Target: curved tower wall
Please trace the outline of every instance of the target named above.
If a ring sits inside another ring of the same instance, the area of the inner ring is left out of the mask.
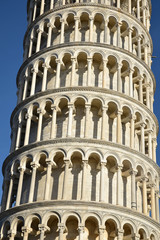
[[[11,117],[12,139],[10,153],[3,165],[4,185],[3,183],[2,211],[0,215],[1,231],[1,239],[6,240],[20,239],[61,240],[65,239],[128,240],[160,240],[159,207],[159,181],[160,171],[156,161],[156,151],[158,127],[158,122],[153,112],[154,93],[156,85],[154,77],[151,70],[152,40],[149,33],[151,9],[151,2],[146,0],[130,1],[132,0],[76,1],[30,0],[27,5],[28,19],[28,27],[24,39],[24,61],[18,73],[17,79],[18,95],[17,105],[13,112]]]

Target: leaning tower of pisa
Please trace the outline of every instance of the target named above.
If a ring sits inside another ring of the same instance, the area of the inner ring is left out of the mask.
[[[133,240],[160,240],[159,209],[159,190],[160,170],[156,162],[156,141],[158,130],[158,123],[153,111],[154,94],[156,83],[151,69],[152,41],[149,32],[150,26],[151,0],[32,0],[28,0],[27,10],[28,16],[28,26],[24,39],[24,61],[17,75],[18,98],[17,103],[11,117],[11,126],[12,130],[10,154],[5,160],[3,166],[4,183],[0,219],[0,239],[5,240]]]

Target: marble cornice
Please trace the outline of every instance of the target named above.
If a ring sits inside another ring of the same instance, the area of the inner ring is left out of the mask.
[[[45,149],[47,145],[52,145],[70,143],[70,144],[74,143],[80,144],[85,144],[85,146],[89,146],[89,144],[95,144],[97,147],[98,149],[98,145],[102,146],[108,146],[119,149],[123,149],[125,151],[133,154],[138,156],[143,159],[148,163],[152,165],[154,169],[158,172],[158,173],[160,177],[160,169],[158,165],[151,159],[145,155],[140,152],[139,152],[124,145],[119,144],[108,141],[99,140],[95,139],[74,138],[73,138],[62,138],[58,139],[58,138],[56,139],[41,141],[24,146],[13,152],[3,161],[2,171],[4,175],[4,171],[8,163],[18,156],[19,154],[27,152],[30,150],[35,149],[43,146]]]
[[[26,66],[26,65],[36,58],[42,55],[43,54],[47,53],[53,50],[58,49],[69,47],[82,47],[80,46],[95,47],[100,48],[102,51],[102,48],[115,50],[127,55],[134,59],[145,67],[150,74],[152,78],[153,82],[154,92],[156,88],[156,83],[154,75],[152,71],[146,63],[142,60],[136,56],[132,53],[124,49],[114,46],[108,44],[100,43],[82,42],[71,42],[69,43],[57,44],[56,46],[52,46],[48,48],[45,48],[38,52],[34,54],[24,62],[23,63],[20,68],[18,72],[16,82],[18,87],[19,79],[20,75],[23,70]]]
[[[42,97],[47,97],[47,95],[58,93],[70,92],[79,91],[86,91],[91,92],[108,94],[116,96],[121,97],[126,100],[128,100],[131,102],[133,102],[139,106],[140,106],[145,109],[146,112],[152,117],[155,122],[157,131],[157,135],[159,131],[159,124],[157,119],[155,115],[147,106],[125,94],[118,92],[113,90],[96,87],[63,87],[65,88],[52,89],[42,92],[36,94],[30,97],[29,97],[17,105],[13,111],[11,115],[10,122],[11,127],[12,125],[13,118],[17,111],[26,104],[35,99]]]
[[[82,6],[92,6],[100,8],[106,8],[111,10],[117,12],[117,14],[121,13],[128,16],[130,18],[136,21],[143,29],[147,34],[149,38],[151,45],[151,52],[153,52],[153,46],[152,39],[147,29],[143,24],[141,21],[140,21],[135,17],[127,12],[122,10],[122,9],[116,7],[105,5],[107,4],[90,3],[75,3],[73,4],[69,4],[63,5],[54,9],[50,10],[39,16],[29,25],[24,37],[23,46],[25,45],[25,40],[28,33],[33,26],[40,20],[47,16],[48,14],[53,13],[58,11],[58,12],[63,9],[70,8],[72,8]]]
[[[141,221],[143,222],[147,222],[148,224],[152,224],[155,228],[160,229],[160,224],[156,221],[150,217],[147,216],[135,210],[128,208],[120,206],[104,203],[90,201],[86,201],[70,200],[72,201],[66,200],[53,200],[51,201],[45,201],[29,203],[26,203],[22,205],[15,207],[9,209],[1,213],[0,214],[0,221],[3,221],[9,217],[15,214],[17,215],[22,212],[28,210],[36,210],[37,213],[40,212],[43,214],[47,211],[48,211],[48,207],[52,212],[54,210],[58,212],[61,211],[62,213],[62,209],[67,211],[68,212],[72,211],[70,207],[78,207],[78,211],[76,212],[81,212],[85,208],[87,208],[87,212],[92,212],[92,210],[97,213],[103,211],[104,211],[104,215],[107,214],[108,209],[110,214],[112,210],[115,214],[117,212],[121,217],[132,216],[137,218]]]

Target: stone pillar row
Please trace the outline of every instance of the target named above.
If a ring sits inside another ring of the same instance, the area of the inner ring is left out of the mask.
[[[41,2],[38,6],[38,0],[35,0],[30,2],[28,17],[28,24],[30,24],[36,19],[38,15],[40,15],[44,14],[44,12],[54,9],[55,7],[59,7],[61,5],[65,5],[70,3],[73,4],[73,2],[67,2],[64,0],[58,2],[54,0],[50,0],[49,4],[48,2],[48,6],[45,11],[45,8],[46,4],[45,0],[41,0]],[[149,31],[150,23],[150,12],[148,7],[147,6],[147,2],[145,1],[143,1],[143,5],[141,8],[140,3],[141,0],[137,0],[136,13],[138,20],[142,22],[147,28]],[[132,13],[132,1],[130,0],[128,0],[128,11],[131,15]],[[118,8],[121,8],[121,5],[120,0],[117,0],[117,2],[114,6]],[[103,4],[110,5],[110,3],[105,0],[100,2]],[[76,0],[75,3],[82,3],[85,1],[81,0]],[[90,2],[94,3],[94,0],[92,0],[88,2],[90,3]],[[141,10],[142,12],[142,17],[141,14]]]
[[[135,134],[139,135],[141,140],[140,151],[144,154],[146,154],[145,151],[146,134],[147,134],[148,148],[148,157],[152,159],[156,162],[156,151],[157,143],[156,139],[152,137],[152,129],[145,129],[146,123],[144,122],[135,123],[136,118],[133,114],[127,119],[130,124],[130,148],[134,149],[135,139]],[[106,125],[108,122],[109,117],[117,118],[116,131],[116,143],[122,144],[122,121],[123,121],[122,117],[123,111],[119,110],[113,114],[114,116],[109,116],[107,110],[108,112],[108,106],[102,106],[101,111],[101,138],[99,139],[106,141],[110,141],[109,140],[105,133]],[[75,105],[72,103],[68,103],[68,120],[67,133],[66,137],[72,137],[73,117],[75,113],[74,108],[75,110]],[[56,138],[56,131],[57,113],[59,109],[56,105],[52,104],[51,108],[52,112],[51,128],[50,135],[50,139]],[[37,130],[36,142],[41,141],[43,118],[43,117],[46,112],[44,109],[38,108],[37,111],[38,115]],[[84,134],[84,138],[90,138],[89,131],[89,125],[91,108],[91,104],[85,104],[85,113]],[[31,113],[27,113],[26,116],[25,133],[24,142],[24,146],[29,144],[31,124],[33,116]],[[21,145],[21,141],[22,127],[25,121],[18,123],[17,132],[15,127],[14,129],[12,138],[15,140],[15,149],[18,149]],[[13,143],[11,151],[15,150]],[[137,126],[139,129],[141,130],[137,130]]]
[[[153,219],[159,220],[159,214],[157,214],[159,209],[159,192],[157,189],[156,185],[148,181],[148,178],[144,177],[136,177],[137,171],[133,169],[127,170],[127,171],[131,177],[131,184],[130,188],[131,190],[130,194],[131,198],[131,208],[137,211],[137,202],[136,195],[137,197],[136,189],[137,183],[141,184],[142,192],[142,199],[143,203],[142,204],[143,208],[142,211],[144,214],[149,216],[148,206],[148,202],[150,199],[151,211],[151,215]],[[106,170],[108,171],[106,166],[106,162],[102,162],[97,165],[97,168],[100,172],[99,198],[99,202],[109,203],[104,194],[104,188],[108,183],[109,179],[105,177]],[[47,158],[46,162],[47,166],[46,175],[45,185],[44,200],[50,200],[49,193],[51,189],[50,186],[52,175],[52,170],[58,167],[55,162]],[[121,190],[122,183],[122,179],[123,171],[122,173],[123,165],[116,165],[110,170],[117,175],[117,185],[116,204],[122,206],[122,188]],[[5,181],[6,185],[4,187],[4,192],[3,197],[4,201],[2,201],[2,208],[4,208],[5,203],[5,199],[7,199],[6,207],[5,208],[6,210],[10,208],[14,183],[15,175],[10,175],[10,181]],[[67,192],[69,181],[68,177],[69,175],[70,168],[72,168],[72,163],[70,159],[64,159],[64,173],[62,193],[62,200],[67,200]],[[41,166],[37,163],[33,162],[31,164],[32,169],[30,187],[28,202],[30,203],[34,202],[35,183],[38,169]],[[82,162],[81,199],[80,200],[84,201],[88,201],[86,193],[87,170],[88,164],[88,159],[83,159]],[[21,197],[22,193],[23,181],[25,170],[23,167],[19,167],[19,178],[17,191],[16,198],[16,206],[19,206],[21,203]]]
[[[39,224],[38,227],[38,229],[40,233],[39,239],[42,240],[44,240],[46,235],[46,233],[50,231],[50,229],[47,225],[43,224]],[[64,223],[58,223],[59,240],[63,240],[64,238],[64,233],[68,232]],[[24,227],[26,226],[22,227],[22,234],[23,240],[28,240],[29,238],[30,233],[32,232],[32,228],[30,227]],[[99,236],[98,240],[104,240],[106,235],[105,233],[106,231],[106,226],[99,226],[97,230],[98,230],[97,232]],[[83,240],[85,236],[85,225],[81,224],[79,224],[78,229],[79,234],[78,238],[79,240]],[[123,240],[124,238],[124,230],[122,229],[117,229],[116,235],[118,240]],[[16,235],[16,231],[10,230],[8,232],[8,236],[9,240],[14,240]],[[140,235],[138,234],[132,234],[132,239],[136,240],[140,240]],[[148,240],[148,238],[146,239]]]
[[[61,70],[63,63],[60,59],[56,59],[56,68],[55,70],[51,69],[50,65],[46,63],[45,62],[42,66],[43,68],[43,72],[39,71],[38,67],[32,68],[31,73],[31,75],[27,77],[25,75],[24,77],[19,84],[18,96],[18,100],[17,103],[19,103],[27,98],[27,93],[29,89],[30,95],[31,96],[33,96],[36,92],[36,87],[37,79],[40,75],[41,77],[41,92],[43,92],[47,90],[47,82],[49,70],[56,73],[55,80],[53,84],[53,89],[58,88],[60,88],[60,84],[61,78],[60,76]],[[130,68],[127,69],[124,73],[124,74],[121,72],[122,67],[122,63],[118,63],[112,68],[115,68],[115,73],[113,74],[117,74],[117,91],[122,93],[122,79],[123,75],[126,74],[125,75],[129,77],[129,91],[128,95],[133,98],[134,98],[134,85],[136,80],[137,87],[139,91],[139,101],[144,104],[146,104],[147,107],[152,110],[153,108],[153,99],[151,96],[152,88],[151,90],[151,85],[148,83],[143,83],[144,79],[141,75],[137,76],[136,79],[133,76],[134,70]],[[108,88],[107,83],[108,77],[107,73],[108,65],[107,67],[108,59],[103,59],[102,62],[103,69],[101,70],[103,71],[102,76],[102,87],[104,88]],[[71,72],[70,83],[69,87],[73,87],[76,86],[74,82],[75,82],[75,74],[77,66],[77,59],[73,57],[71,60],[72,64],[71,65]],[[85,86],[91,87],[92,86],[91,79],[92,75],[91,73],[92,69],[92,65],[93,59],[89,57],[87,59],[87,82]],[[146,97],[146,102],[144,102],[144,98],[143,95],[147,96]],[[29,86],[30,81],[31,82],[31,86]]]
[[[37,34],[36,38],[35,36],[30,37],[29,43],[27,42],[24,49],[24,60],[25,60],[32,55],[34,43],[36,44],[35,51],[36,53],[40,51],[41,47],[42,35],[46,36],[46,46],[47,48],[52,46],[52,41],[51,43],[52,35],[55,34],[53,29],[57,28],[56,27],[53,23],[48,23],[47,25],[48,29],[48,33],[44,32],[44,28],[42,26],[35,30]],[[141,49],[142,45],[141,42],[142,38],[141,35],[135,36],[137,37],[132,38],[132,35],[133,29],[129,27],[128,28],[125,32],[121,33],[121,28],[122,24],[121,22],[117,22],[113,28],[114,33],[117,32],[117,39],[116,46],[120,48],[121,46],[121,37],[124,37],[128,35],[128,48],[127,50],[132,53],[133,52],[133,48],[132,43],[136,40],[138,44],[137,49],[137,54],[140,59],[142,59],[142,54]],[[104,31],[104,36],[103,43],[110,44],[109,39],[110,30],[108,26],[109,22],[108,18],[107,20],[104,21],[104,27],[103,25]],[[60,37],[59,44],[61,44],[65,43],[64,34],[65,36],[65,27],[67,23],[65,19],[61,18],[60,20],[61,24]],[[90,16],[89,21],[89,42],[94,42],[94,18]],[[80,17],[76,16],[74,17],[75,21],[74,37],[73,41],[79,41],[78,33],[79,31],[80,21]],[[149,54],[149,46],[147,42],[143,44],[144,50],[144,59],[145,63],[150,65]]]

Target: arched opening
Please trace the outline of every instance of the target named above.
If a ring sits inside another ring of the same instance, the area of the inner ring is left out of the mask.
[[[101,120],[102,116],[102,102],[100,100],[96,99],[94,99],[91,103],[91,112],[90,116],[91,114],[90,125],[90,136],[91,138],[100,139],[101,137],[101,130],[102,118]]]
[[[66,233],[64,235],[66,240],[78,240],[79,233],[78,232],[78,221],[76,217],[72,216],[71,216],[67,219],[66,224]]]
[[[87,54],[85,53],[79,53],[77,57],[77,66],[76,71],[75,82],[75,86],[86,86],[87,84]]]
[[[63,138],[67,136],[68,120],[68,100],[64,98],[62,99],[61,99],[59,104],[58,105],[57,118],[56,127],[57,125],[56,130],[56,136],[57,138],[61,138],[61,137]]]
[[[73,135],[76,137],[82,137],[80,138],[84,137],[84,133],[85,129],[84,131],[85,121],[85,100],[82,98],[77,98],[74,104],[75,108],[75,113],[73,123],[73,131],[74,131]]]
[[[92,78],[91,86],[98,87],[102,87],[102,83],[103,67],[103,62],[102,55],[98,53],[95,53],[93,56],[93,60],[92,64],[93,68],[92,75],[91,80]]]
[[[60,76],[60,87],[67,87],[71,86],[71,74],[72,68],[71,55],[68,53],[66,53],[62,59],[61,69]]]

